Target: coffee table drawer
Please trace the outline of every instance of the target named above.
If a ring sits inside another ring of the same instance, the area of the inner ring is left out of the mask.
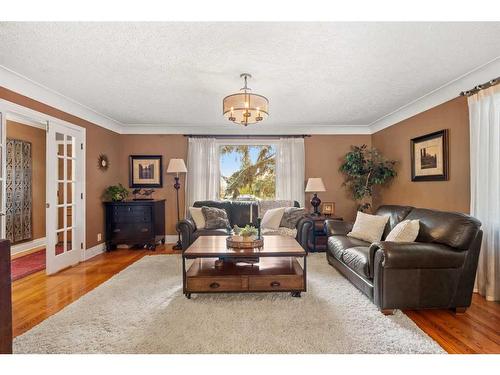
[[[304,284],[302,275],[277,275],[275,276],[259,276],[249,277],[249,290],[254,291],[262,291],[285,290],[295,290],[299,291],[304,289]]]
[[[191,292],[208,292],[241,291],[248,290],[248,279],[245,277],[199,277],[201,278],[193,277],[187,277],[187,290]]]

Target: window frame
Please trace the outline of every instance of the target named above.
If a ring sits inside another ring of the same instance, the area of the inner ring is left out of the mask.
[[[219,176],[223,177],[222,176],[221,169],[221,157],[220,148],[223,146],[235,146],[239,145],[258,146],[274,146],[276,150],[275,159],[278,153],[279,147],[279,140],[275,139],[265,138],[261,138],[237,139],[228,138],[226,139],[222,138],[217,139],[215,143],[217,147],[218,157],[218,162]],[[221,178],[219,178],[218,196],[221,196]],[[276,174],[275,176],[275,187],[276,185]]]

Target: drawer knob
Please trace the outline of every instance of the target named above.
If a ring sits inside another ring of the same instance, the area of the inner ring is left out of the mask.
[[[274,281],[270,283],[270,286],[273,287],[279,287],[281,285],[280,282],[276,281]]]
[[[141,232],[148,232],[149,231],[148,228],[143,228],[142,227]]]
[[[215,289],[221,286],[220,285],[220,284],[216,282],[211,283],[209,286],[211,287],[209,288]]]
[[[114,229],[113,232],[116,232],[114,233],[119,232],[122,230],[118,229]]]

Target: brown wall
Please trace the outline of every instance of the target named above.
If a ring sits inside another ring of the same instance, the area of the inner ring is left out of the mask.
[[[306,177],[323,177],[327,191],[319,195],[323,202],[335,202],[337,215],[349,221],[355,217],[356,204],[342,185],[343,177],[338,171],[342,158],[352,145],[368,144],[377,148],[387,157],[398,161],[398,176],[390,186],[379,190],[373,199],[373,207],[383,204],[404,204],[448,210],[469,212],[469,147],[468,114],[466,99],[460,97],[371,135],[315,135],[305,139]],[[86,232],[88,249],[97,244],[97,233],[104,233],[104,219],[101,197],[103,190],[108,186],[120,182],[128,187],[128,156],[132,154],[163,154],[164,172],[171,157],[187,159],[187,139],[180,135],[120,135],[87,121],[1,87],[0,98],[7,100],[83,127],[87,128],[86,172],[87,186],[87,225]],[[446,128],[450,130],[450,180],[441,182],[410,182],[410,158],[409,143],[411,138]],[[167,234],[175,234],[176,209],[175,204],[175,191],[173,187],[173,176],[164,174],[164,187],[156,191],[155,198],[167,198],[167,211],[166,224]],[[97,168],[97,159],[100,153],[105,153],[110,161],[110,168],[104,173]],[[184,198],[185,176],[181,176],[180,205],[184,208]],[[306,205],[309,207],[310,194],[306,194]]]
[[[155,188],[154,198],[161,199],[166,199],[166,234],[176,234],[175,226],[177,221],[176,200],[175,189],[173,188],[174,180],[174,175],[166,174],[168,163],[171,158],[182,158],[186,163],[188,142],[187,138],[182,135],[120,135],[120,155],[119,159],[121,182],[124,186],[129,187],[129,155],[163,155],[163,188]],[[184,213],[185,174],[181,174],[180,177],[181,188],[179,191],[180,215],[182,220]]]
[[[97,233],[102,233],[104,239],[104,216],[101,198],[102,193],[105,188],[120,181],[119,147],[119,139],[120,135],[90,122],[62,111],[50,106],[14,92],[3,87],[0,87],[0,98],[71,123],[86,128],[86,146],[87,144],[86,156],[86,241],[87,249],[100,243],[97,240]],[[101,172],[97,167],[97,160],[100,153],[106,153],[110,161],[110,168],[105,172]]]
[[[470,201],[469,129],[468,110],[466,97],[459,97],[378,132],[372,135],[372,143],[374,147],[381,151],[384,156],[398,161],[397,169],[398,175],[389,186],[379,189],[373,200],[375,208],[382,204],[398,204],[468,213]],[[436,131],[449,128],[449,181],[411,182],[410,139]]]
[[[32,151],[32,218],[33,240],[45,237],[46,233],[45,223],[46,177],[46,130],[12,121],[7,121],[7,125],[6,134],[7,138],[16,139],[26,141],[31,143]]]
[[[339,171],[343,156],[349,151],[351,145],[360,145],[364,144],[371,145],[371,135],[315,135],[305,138],[305,172],[306,182],[309,177],[322,177],[327,191],[318,195],[323,202],[335,202],[335,214],[342,217],[346,220],[352,221],[355,217],[357,206],[356,202],[351,198],[349,193],[346,188],[341,186],[344,180],[342,175]],[[311,208],[309,202],[312,195],[306,192],[306,207]]]

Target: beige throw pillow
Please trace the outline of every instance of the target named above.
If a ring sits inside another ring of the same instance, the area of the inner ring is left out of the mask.
[[[278,230],[284,213],[286,208],[284,207],[279,207],[281,208],[276,208],[267,210],[262,218],[261,224],[261,228],[264,229],[269,229]]]
[[[372,243],[380,240],[383,234],[385,226],[389,218],[390,217],[384,216],[372,215],[368,214],[358,211],[357,215],[356,220],[352,229],[347,235],[347,236],[355,238],[366,241]]]
[[[205,228],[205,220],[204,216],[202,212],[202,208],[193,207],[189,207],[189,210],[192,218],[196,225],[197,229],[201,229]]]
[[[385,241],[400,242],[414,242],[418,236],[419,230],[419,220],[404,220],[397,224],[391,231],[386,238]]]

